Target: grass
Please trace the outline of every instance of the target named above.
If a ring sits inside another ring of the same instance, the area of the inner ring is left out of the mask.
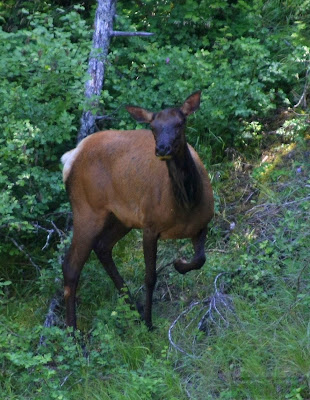
[[[296,310],[287,315],[281,310],[279,301],[269,301],[264,304],[252,305],[245,301],[235,298],[236,312],[238,316],[238,321],[228,329],[219,331],[205,343],[205,347],[197,359],[185,362],[182,371],[185,381],[191,370],[195,372],[196,385],[189,386],[188,390],[193,398],[266,399],[284,399],[293,388],[304,388],[306,395],[309,382],[309,334],[305,317],[306,310]]]
[[[82,275],[78,306],[79,320],[82,331],[75,340],[62,329],[54,328],[42,331],[42,321],[59,268],[57,263],[38,280],[35,274],[27,274],[27,281],[23,281],[20,274],[18,280],[14,280],[7,267],[3,267],[5,279],[10,279],[12,284],[3,288],[0,306],[3,311],[0,318],[0,366],[2,373],[0,380],[1,399],[104,399],[181,400],[186,399],[205,400],[218,399],[241,400],[310,399],[310,327],[309,308],[310,304],[309,253],[309,141],[300,140],[295,143],[268,148],[262,158],[268,156],[268,169],[258,160],[250,160],[250,168],[244,168],[245,162],[238,155],[222,168],[221,178],[213,181],[217,202],[217,212],[207,246],[207,262],[202,270],[183,276],[176,273],[171,266],[162,268],[155,295],[154,310],[155,332],[148,332],[135,313],[117,296],[114,288],[101,267],[92,259],[85,268]],[[144,266],[140,233],[133,232],[117,245],[115,259],[131,289],[138,297],[143,295]],[[197,330],[197,323],[207,309],[207,305],[201,305],[202,309],[194,308],[176,323],[173,333],[173,339],[184,348],[188,354],[182,353],[170,344],[167,335],[170,326],[192,301],[207,299],[214,294],[214,278],[224,272],[218,287],[234,307],[225,311],[224,304],[209,322],[208,335]],[[177,243],[161,243],[159,250],[159,265],[164,266],[177,256],[191,253],[191,247],[185,240]],[[39,347],[39,338],[43,332],[47,340]]]

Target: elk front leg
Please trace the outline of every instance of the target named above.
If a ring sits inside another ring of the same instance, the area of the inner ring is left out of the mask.
[[[144,317],[146,325],[150,330],[152,327],[152,305],[153,293],[157,278],[156,273],[157,242],[158,237],[155,233],[148,229],[143,230],[143,247],[146,270],[145,279],[146,297],[144,313]]]
[[[196,269],[200,269],[204,264],[206,259],[204,246],[205,246],[206,237],[207,233],[207,228],[200,231],[198,235],[192,238],[195,253],[193,258],[190,262],[186,262],[183,258],[175,260],[174,265],[175,268],[179,273],[184,274],[192,270]]]

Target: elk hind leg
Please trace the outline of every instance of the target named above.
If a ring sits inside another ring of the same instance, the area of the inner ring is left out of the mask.
[[[66,309],[66,326],[76,328],[76,306],[75,302],[76,296],[76,291],[82,269],[88,258],[92,249],[94,241],[98,233],[100,224],[97,216],[88,214],[86,219],[87,223],[85,223],[83,218],[79,218],[79,224],[75,220],[73,223],[73,236],[71,245],[65,256],[62,266],[64,281],[64,293]]]
[[[129,303],[132,304],[130,294],[128,289],[114,262],[112,255],[112,251],[115,244],[131,230],[122,224],[114,215],[115,214],[110,214],[107,218],[105,222],[104,226],[102,230],[96,239],[93,248],[98,258],[102,264],[110,278],[111,278],[117,290],[121,293],[125,290],[129,297]]]

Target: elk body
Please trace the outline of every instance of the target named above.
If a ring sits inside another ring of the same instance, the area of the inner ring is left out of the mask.
[[[190,263],[181,258],[174,261],[175,269],[183,274],[194,269],[200,269],[205,261],[204,247],[208,225],[213,215],[213,193],[207,173],[198,155],[186,141],[185,134],[186,117],[198,109],[200,104],[200,92],[196,92],[189,96],[180,108],[170,108],[154,113],[139,107],[128,106],[127,110],[137,121],[151,124],[151,130],[112,130],[95,133],[81,141],[76,148],[64,154],[62,160],[64,166],[63,175],[73,212],[73,236],[71,245],[64,259],[63,268],[67,326],[76,327],[75,295],[81,271],[93,249],[119,292],[126,286],[114,263],[112,256],[112,250],[115,244],[133,228],[143,229],[143,247],[146,270],[145,277],[146,299],[144,309],[144,319],[147,326],[152,328],[152,298],[156,280],[156,256],[158,239],[192,238],[195,254]]]

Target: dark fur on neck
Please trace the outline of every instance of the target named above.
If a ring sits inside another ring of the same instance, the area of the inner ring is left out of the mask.
[[[196,206],[200,202],[202,194],[202,185],[201,178],[194,161],[190,153],[188,146],[186,145],[184,153],[182,157],[176,157],[171,160],[167,160],[168,169],[174,195],[177,203],[183,208],[187,210],[190,210]]]

